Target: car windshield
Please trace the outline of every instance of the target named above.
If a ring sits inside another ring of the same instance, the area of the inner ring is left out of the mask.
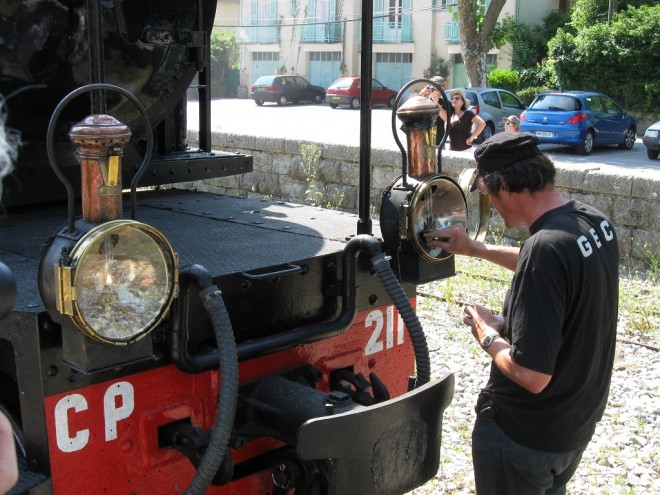
[[[349,88],[352,84],[353,80],[351,79],[342,79],[335,81],[332,85],[333,88],[341,89],[345,89]]]
[[[530,109],[539,110],[548,110],[571,111],[580,110],[582,107],[581,102],[573,96],[553,94],[542,94],[537,97],[530,107]]]

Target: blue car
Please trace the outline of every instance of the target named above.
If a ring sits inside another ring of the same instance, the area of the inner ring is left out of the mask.
[[[522,113],[520,131],[532,133],[539,137],[542,143],[553,144],[562,144],[575,146],[577,152],[582,155],[590,154],[594,146],[616,144],[621,149],[631,150],[635,142],[637,129],[635,118],[629,115],[611,98],[601,93],[582,91],[564,91],[562,92],[547,92],[539,94],[528,108]]]

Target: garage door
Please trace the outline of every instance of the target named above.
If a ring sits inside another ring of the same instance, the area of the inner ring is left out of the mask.
[[[309,81],[313,84],[321,86],[327,89],[334,80],[341,76],[340,70],[341,58],[341,52],[309,52]]]
[[[375,78],[389,88],[398,91],[404,85],[412,79],[412,53],[376,53]]]
[[[276,74],[279,66],[279,52],[252,52],[252,59],[251,69],[252,79],[250,84],[260,77],[266,75],[271,75]]]

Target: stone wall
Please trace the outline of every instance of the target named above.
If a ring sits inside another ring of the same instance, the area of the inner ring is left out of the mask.
[[[622,256],[638,259],[657,258],[660,254],[660,175],[622,173],[618,168],[608,172],[601,168],[563,168],[558,166],[556,186],[564,195],[593,205],[608,215],[616,225]],[[254,168],[252,173],[186,184],[182,187],[223,194],[271,198],[320,205],[318,195],[309,196],[309,176],[301,164],[300,144],[314,144],[292,139],[269,138],[221,133],[214,133],[212,139],[214,149],[246,153],[254,156]],[[316,188],[324,192],[323,205],[356,213],[358,208],[359,148],[332,144],[315,145],[321,147]],[[376,217],[380,207],[380,194],[402,171],[401,152],[374,148],[371,152],[371,216]],[[474,167],[474,161],[460,153],[445,151],[443,155],[443,173],[456,179],[464,169]],[[524,238],[524,232],[505,232],[500,218],[495,214],[491,220],[489,231]],[[191,143],[196,136],[191,133]]]

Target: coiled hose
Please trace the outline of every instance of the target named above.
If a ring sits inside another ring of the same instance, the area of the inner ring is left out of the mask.
[[[181,270],[181,276],[190,277],[200,291],[199,295],[212,323],[219,352],[219,367],[221,376],[217,410],[214,429],[202,461],[185,494],[190,495],[203,495],[206,491],[221,465],[228,446],[235,416],[238,394],[238,360],[235,340],[228,314],[221,296],[221,291],[212,283],[212,279],[207,270],[199,265],[193,265]]]
[[[430,382],[431,370],[429,351],[424,332],[420,322],[406,294],[394,273],[381,248],[380,242],[368,235],[359,235],[350,240],[346,249],[366,249],[372,254],[371,264],[400,314],[405,324],[413,346],[416,365],[416,387]]]
[[[382,252],[375,255],[371,258],[371,263],[385,288],[400,314],[407,328],[414,350],[416,366],[416,387],[429,382],[431,374],[431,367],[428,346],[422,326],[408,298],[396,277],[389,263]]]

